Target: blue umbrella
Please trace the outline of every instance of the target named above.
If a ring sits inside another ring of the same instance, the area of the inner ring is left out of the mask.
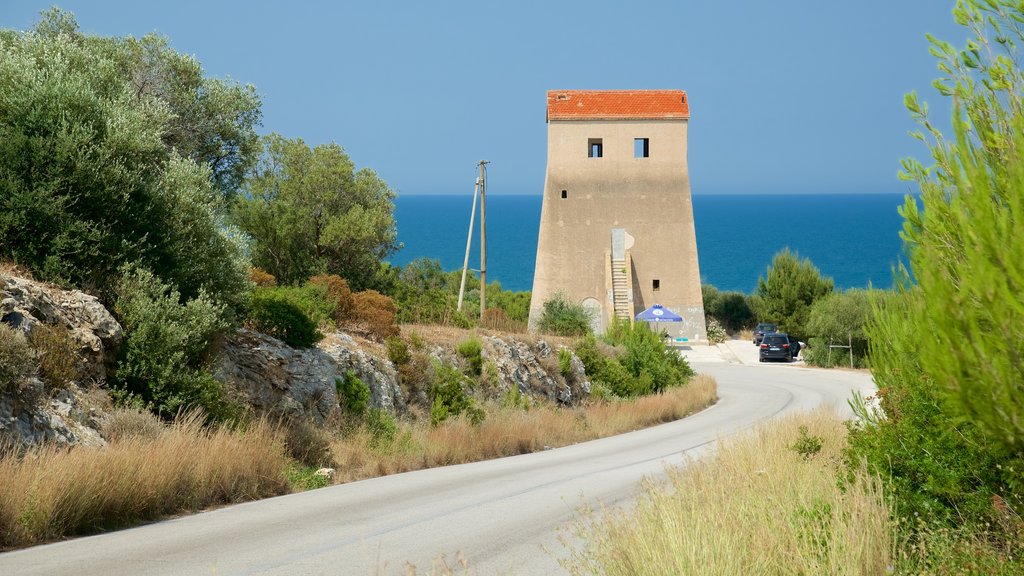
[[[681,322],[682,318],[678,315],[658,304],[654,305],[636,315],[636,321],[657,322]]]

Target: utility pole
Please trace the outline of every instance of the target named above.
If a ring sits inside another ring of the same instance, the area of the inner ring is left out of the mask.
[[[481,214],[481,254],[480,277],[480,317],[482,321],[486,307],[486,218],[485,201],[485,166],[488,162],[482,159],[479,163],[479,183]]]
[[[472,208],[467,240],[464,262],[464,266],[461,279],[460,288],[457,305],[457,310],[462,311],[464,292],[468,270],[472,236],[473,230],[477,199],[480,189],[481,181],[478,177],[475,184]]]

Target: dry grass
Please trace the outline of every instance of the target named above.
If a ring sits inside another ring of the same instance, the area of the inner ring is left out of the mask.
[[[753,329],[741,329],[738,334],[739,339],[749,341],[753,341]]]
[[[678,419],[710,405],[717,399],[716,383],[712,377],[701,375],[685,387],[671,389],[663,394],[643,397],[635,400],[595,404],[575,409],[541,406],[525,410],[494,405],[487,406],[487,418],[476,427],[464,419],[453,419],[435,427],[429,426],[429,418],[420,418],[413,422],[401,422],[393,439],[382,441],[379,434],[363,428],[333,443],[332,452],[338,467],[337,483],[432,467],[463,463],[532,452],[549,447],[557,447],[608,436]]]
[[[204,428],[200,417],[190,416],[167,428],[154,439],[128,434],[104,449],[43,447],[31,451],[21,457],[10,455],[0,458],[0,548],[27,545],[71,535],[125,526],[166,514],[281,494],[290,490],[284,474],[286,462],[281,438],[276,428],[258,421],[243,432]]]
[[[634,512],[611,511],[586,517],[577,527],[577,535],[586,542],[567,567],[575,574],[639,575],[689,574],[884,574],[891,563],[892,531],[879,480],[858,473],[853,484],[841,488],[841,452],[846,442],[844,425],[832,411],[820,410],[765,425],[757,432],[723,442],[714,457],[670,470],[668,484],[647,484]],[[809,438],[820,437],[822,450],[806,457],[791,448],[799,439],[798,426],[807,426]]]

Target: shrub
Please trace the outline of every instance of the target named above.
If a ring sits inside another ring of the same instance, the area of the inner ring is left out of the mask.
[[[357,376],[355,372],[350,370],[346,372],[343,379],[336,379],[336,387],[340,403],[347,414],[357,417],[361,417],[366,413],[370,394],[369,387]]]
[[[408,363],[411,359],[411,357],[408,346],[404,340],[398,336],[392,336],[385,339],[385,344],[389,360],[397,367]]]
[[[125,329],[125,337],[119,352],[119,359],[113,379],[113,388],[120,390],[122,401],[135,396],[162,416],[171,417],[183,409],[200,407],[213,419],[230,418],[235,410],[224,396],[223,388],[205,369],[206,356],[215,338],[228,327],[225,306],[215,302],[203,292],[182,304],[178,292],[162,282],[149,272],[141,269],[126,269],[117,287],[115,310]]]
[[[430,389],[431,411],[431,421],[433,425],[437,425],[451,417],[465,413],[475,425],[481,422],[485,415],[483,411],[473,405],[472,401],[466,393],[463,387],[467,383],[465,377],[454,368],[448,365],[435,362],[434,367],[434,374]]]
[[[592,312],[581,305],[570,303],[563,294],[558,293],[550,300],[544,302],[538,322],[538,329],[542,332],[563,336],[581,336],[591,332]]]
[[[39,323],[34,326],[29,339],[38,356],[40,373],[47,385],[52,389],[58,389],[66,387],[67,383],[78,378],[78,358],[76,353],[78,346],[67,328],[62,325],[51,325]]]
[[[724,342],[728,336],[725,330],[717,319],[709,316],[706,323],[706,329],[708,337],[710,343],[715,344]]]
[[[482,348],[480,340],[475,337],[471,337],[458,344],[456,352],[468,362],[468,370],[471,375],[479,377],[482,373],[483,361]]]
[[[597,342],[593,335],[589,335],[577,342],[575,349],[576,354],[584,364],[586,373],[592,382],[601,388],[606,389],[615,395],[621,397],[635,396],[641,393],[646,393],[642,389],[644,385],[628,372],[615,356],[611,356],[599,349]]]
[[[353,293],[353,318],[363,326],[371,337],[382,341],[391,336],[396,336],[399,332],[396,322],[396,307],[392,299],[373,290]]]
[[[295,303],[286,294],[277,289],[269,290],[260,289],[253,292],[250,297],[246,322],[247,327],[279,339],[291,346],[305,348],[314,346],[323,336],[317,329],[316,323]]]
[[[637,392],[641,394],[647,393],[646,381],[650,381],[650,390],[659,392],[667,388],[684,385],[694,374],[686,360],[674,350],[666,348],[661,335],[648,329],[646,325],[638,324],[633,326],[623,343],[627,351],[620,359],[623,366],[638,379],[639,386]]]
[[[0,321],[0,391],[7,393],[20,393],[23,389],[22,385],[25,379],[35,375],[38,368],[35,354],[30,345],[28,340],[22,332]]]
[[[276,278],[272,275],[257,267],[250,268],[249,279],[256,287],[269,288],[276,287],[277,283]]]
[[[326,299],[333,304],[332,318],[337,325],[341,325],[352,314],[354,305],[353,297],[348,282],[339,276],[335,275],[318,275],[309,279],[308,284],[322,287],[325,291]]]

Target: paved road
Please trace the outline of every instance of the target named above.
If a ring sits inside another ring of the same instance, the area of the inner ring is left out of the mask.
[[[460,553],[468,560],[473,574],[562,574],[557,559],[567,554],[558,537],[584,503],[612,504],[629,501],[642,477],[661,474],[665,465],[683,462],[683,454],[698,456],[710,450],[715,440],[782,414],[828,404],[845,413],[850,390],[871,391],[870,376],[865,373],[811,370],[797,365],[749,366],[723,348],[720,352],[691,355],[695,367],[718,378],[721,401],[715,406],[684,420],[615,437],[534,454],[397,475],[239,505],[123,531],[0,554],[0,575],[219,574],[405,574],[407,563],[414,563],[423,574],[442,553],[451,561]]]

